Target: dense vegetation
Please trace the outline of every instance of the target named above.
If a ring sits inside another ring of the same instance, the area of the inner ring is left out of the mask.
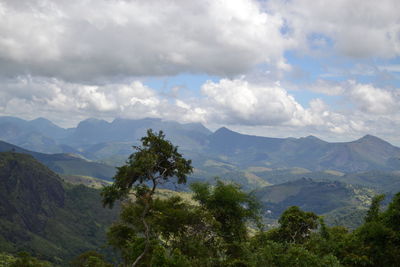
[[[305,212],[294,206],[286,210],[279,219],[280,226],[265,232],[257,223],[257,206],[249,205],[253,200],[234,185],[220,182],[214,187],[204,184],[197,184],[193,186],[198,205],[187,204],[178,197],[163,199],[155,198],[152,203],[152,208],[145,218],[151,226],[151,240],[149,250],[136,266],[398,266],[400,247],[399,242],[400,234],[398,222],[400,218],[400,194],[396,195],[386,211],[380,211],[379,206],[382,196],[375,198],[363,225],[352,232],[341,226],[327,227],[322,218],[311,212]],[[120,219],[108,231],[108,242],[121,253],[123,266],[130,266],[143,251],[145,240],[143,226],[140,221],[144,206],[139,200],[125,203]],[[52,264],[24,255],[13,256],[5,254],[0,254],[0,265],[7,266],[51,266]],[[88,251],[77,257],[71,262],[72,266],[91,266],[104,267],[113,265],[105,260],[101,254],[93,251]],[[26,262],[26,265],[17,265],[16,263]]]
[[[118,169],[112,184],[105,183],[100,196],[98,191],[82,185],[73,185],[63,182],[60,177],[36,161],[30,156],[13,152],[0,153],[0,251],[0,266],[47,266],[60,265],[105,267],[114,265],[129,266],[342,266],[397,266],[400,261],[400,193],[396,193],[384,211],[380,208],[385,196],[378,195],[371,199],[371,192],[355,186],[348,186],[338,182],[316,182],[307,178],[273,187],[266,187],[253,194],[246,193],[237,184],[218,180],[213,184],[197,182],[191,184],[191,199],[184,199],[178,194],[166,197],[156,193],[158,188],[168,182],[185,183],[193,170],[192,163],[180,154],[177,147],[167,140],[162,132],[155,133],[149,130],[126,163]],[[328,226],[322,217],[313,212],[322,213],[332,210],[340,215],[341,209],[353,207],[346,204],[354,201],[354,194],[363,205],[371,204],[357,218],[364,218],[360,226],[351,231],[344,226]],[[276,227],[268,228],[264,225],[265,212],[272,210],[280,214]],[[113,206],[118,200],[122,200],[119,219],[115,220],[115,214],[119,209],[101,209],[101,202],[106,206]],[[109,249],[99,247],[106,242],[120,255],[111,259]],[[305,206],[289,206],[297,197],[304,200]],[[77,183],[86,177],[81,176],[63,176]],[[332,200],[324,206],[318,205],[326,194]],[[98,186],[98,181],[89,178],[88,184],[94,187]],[[30,253],[17,253],[24,250]]]
[[[218,182],[214,187],[204,183],[192,184],[196,206],[183,201],[179,196],[166,199],[154,198],[151,203],[151,209],[146,215],[146,219],[151,228],[150,246],[145,257],[135,266],[398,266],[400,251],[400,231],[398,223],[400,219],[400,194],[396,195],[386,210],[380,211],[379,206],[382,196],[376,197],[367,213],[363,225],[351,232],[347,228],[339,226],[327,227],[323,219],[312,212],[303,211],[296,206],[289,207],[279,218],[279,227],[264,231],[259,219],[259,208],[250,195],[244,193],[235,185]],[[125,265],[131,265],[142,252],[146,242],[144,233],[146,230],[140,219],[146,205],[140,200],[125,203],[119,220],[108,231],[109,243],[120,252]]]
[[[328,227],[322,218],[311,212],[307,212],[294,205],[283,212],[279,219],[279,226],[267,231],[262,226],[260,213],[261,209],[254,196],[244,193],[238,186],[218,181],[215,186],[205,183],[192,183],[193,198],[197,204],[187,203],[177,195],[163,200],[154,195],[157,185],[174,177],[178,177],[178,182],[186,182],[186,176],[191,170],[190,161],[186,161],[172,144],[165,139],[162,132],[155,134],[149,130],[147,136],[142,138],[142,146],[136,148],[137,152],[131,155],[127,164],[121,167],[114,179],[114,184],[103,189],[103,204],[111,204],[117,199],[126,199],[129,194],[133,194],[135,198],[129,198],[123,206],[119,221],[113,224],[108,231],[108,242],[121,254],[124,265],[141,266],[396,266],[400,259],[400,231],[398,223],[400,219],[400,193],[395,196],[386,211],[380,212],[380,204],[385,196],[379,195],[374,198],[365,218],[364,224],[352,232],[342,226]]]
[[[116,219],[118,210],[104,210],[101,205],[101,199],[98,190],[92,189],[82,185],[73,185],[63,182],[60,177],[37,161],[30,155],[11,152],[1,152],[0,157],[0,251],[14,254],[20,251],[27,251],[33,255],[57,264],[65,263],[70,259],[86,250],[95,249],[102,250],[106,240],[105,231],[112,221]]]

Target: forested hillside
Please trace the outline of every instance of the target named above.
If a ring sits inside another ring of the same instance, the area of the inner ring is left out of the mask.
[[[60,177],[29,155],[12,152],[0,152],[0,251],[11,253],[26,251],[36,256],[54,263],[65,265],[75,256],[87,250],[93,250],[106,251],[106,230],[116,218],[117,209],[107,210],[102,208],[99,191],[82,185],[73,185],[63,182]],[[110,257],[110,252],[104,253]]]
[[[100,178],[106,180],[111,180],[111,178],[115,173],[115,168],[111,166],[104,164],[96,162],[89,161],[81,157],[76,154],[48,154],[30,151],[8,143],[0,141],[0,152],[12,152],[10,151],[21,153],[28,154],[32,156],[50,169],[57,173],[61,174],[70,175],[83,175],[95,177]]]

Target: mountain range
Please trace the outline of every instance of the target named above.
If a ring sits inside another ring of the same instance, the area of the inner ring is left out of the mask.
[[[133,151],[132,145],[137,145],[147,129],[163,130],[168,140],[177,145],[185,157],[193,160],[194,172],[188,180],[189,184],[195,181],[213,181],[214,177],[241,184],[243,189],[254,194],[260,202],[267,222],[275,225],[281,213],[289,206],[296,205],[302,209],[323,215],[328,225],[343,225],[354,228],[360,225],[373,196],[377,193],[387,193],[389,197],[400,190],[400,149],[377,137],[368,135],[351,142],[327,142],[313,136],[298,138],[273,138],[241,134],[223,127],[213,132],[199,123],[181,124],[177,122],[149,118],[140,120],[116,119],[111,122],[94,119],[84,120],[74,128],[64,129],[43,118],[29,121],[11,117],[0,117],[0,158],[0,250],[14,253],[22,249],[30,251],[35,255],[43,255],[52,262],[60,262],[89,249],[98,249],[105,240],[104,230],[116,217],[116,211],[108,212],[101,208],[99,191],[89,187],[101,187],[109,182],[116,171],[115,166],[122,165]],[[67,233],[64,237],[60,232]]]
[[[400,170],[400,149],[381,139],[371,135],[367,135],[357,140],[349,142],[327,142],[313,136],[301,138],[271,138],[241,134],[222,127],[213,133],[200,123],[181,124],[177,122],[149,118],[136,120],[126,119],[116,119],[111,122],[95,119],[88,119],[79,123],[76,128],[64,129],[43,118],[27,121],[12,117],[0,117],[0,139],[23,148],[44,153],[74,153],[91,160],[105,163],[116,166],[123,164],[126,159],[133,151],[131,145],[138,144],[140,137],[144,136],[147,129],[151,128],[156,131],[163,130],[167,137],[173,144],[178,145],[185,156],[192,159],[195,167],[200,171],[206,172],[212,175],[219,175],[227,172],[243,170],[256,167],[270,169],[301,168],[311,171],[323,171],[328,170],[346,173],[364,172],[374,170],[389,171]]]

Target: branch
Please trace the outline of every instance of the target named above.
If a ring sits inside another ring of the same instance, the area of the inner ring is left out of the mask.
[[[131,190],[127,193],[132,195],[136,198],[138,198],[138,195]]]
[[[143,211],[141,216],[142,222],[145,227],[145,235],[146,239],[145,243],[145,247],[142,253],[138,256],[134,262],[133,261],[132,267],[135,267],[146,254],[148,252],[150,243],[150,229],[145,219],[145,215],[146,216],[149,209],[149,202],[146,201],[145,203],[145,207]]]
[[[150,204],[150,199],[153,195],[155,191],[157,184],[157,182],[154,177],[152,180],[153,185],[149,195],[149,199],[148,199],[144,201],[145,205],[145,207],[142,213],[141,218],[143,224],[145,228],[145,236],[146,238],[145,243],[145,247],[143,251],[136,259],[133,263],[132,266],[133,267],[137,266],[137,265],[140,261],[147,253],[149,249],[150,245],[150,228],[145,219],[145,218],[148,213],[150,207],[149,202]]]
[[[150,197],[151,196],[154,194],[156,187],[158,183],[157,184],[156,178],[153,178],[152,181],[153,184],[152,189],[150,193]]]

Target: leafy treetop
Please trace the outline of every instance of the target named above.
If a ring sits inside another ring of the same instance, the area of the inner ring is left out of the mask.
[[[141,146],[133,146],[136,152],[131,154],[125,165],[119,167],[115,176],[113,184],[103,188],[102,194],[104,206],[112,206],[115,200],[124,198],[130,193],[134,193],[130,190],[134,187],[137,187],[136,194],[153,194],[158,185],[167,182],[171,178],[176,177],[179,184],[186,183],[187,175],[192,172],[191,160],[186,160],[178,151],[178,147],[173,145],[170,141],[166,140],[162,130],[155,134],[150,128],[145,136],[141,138]],[[146,183],[151,183],[151,189],[148,193]]]

